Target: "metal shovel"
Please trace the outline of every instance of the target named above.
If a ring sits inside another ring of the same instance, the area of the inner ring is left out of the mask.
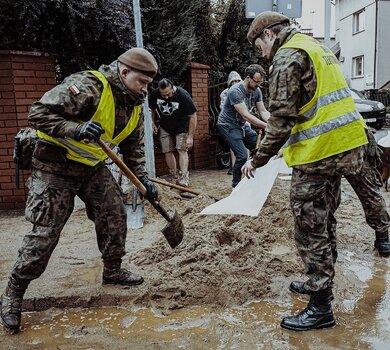
[[[160,203],[154,200],[148,200],[153,206],[168,222],[164,228],[161,231],[167,240],[171,248],[175,248],[182,241],[184,234],[184,226],[180,216],[178,214],[175,209],[171,210],[169,214],[160,204]],[[98,140],[98,143],[104,151],[124,173],[134,185],[138,190],[141,194],[145,195],[146,189],[142,183],[138,179],[118,156],[101,140]]]
[[[142,202],[141,203],[137,203],[138,196],[138,192],[135,186],[132,186],[131,191],[131,196],[132,200],[131,204],[126,203],[125,205],[127,214],[127,227],[133,229],[142,228],[144,223],[144,206]]]

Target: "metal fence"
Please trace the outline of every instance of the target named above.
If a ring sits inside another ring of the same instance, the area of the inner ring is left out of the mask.
[[[216,124],[217,124],[218,116],[220,112],[220,95],[223,90],[227,87],[226,81],[222,82],[215,82],[209,81],[208,93],[209,103],[208,109],[209,121],[209,134],[212,136],[218,135],[218,130]]]
[[[385,90],[371,89],[369,90],[365,90],[364,93],[365,97],[370,100],[382,102],[386,107],[389,106],[390,106],[390,90]]]

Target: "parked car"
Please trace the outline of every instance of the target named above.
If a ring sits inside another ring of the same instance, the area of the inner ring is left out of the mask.
[[[354,89],[351,89],[351,93],[358,111],[362,116],[366,122],[368,126],[371,126],[378,130],[382,128],[385,124],[386,120],[386,109],[384,105],[380,102],[366,99],[362,93]]]

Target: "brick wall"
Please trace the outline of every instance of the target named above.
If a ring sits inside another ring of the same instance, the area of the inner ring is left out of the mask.
[[[29,174],[27,171],[21,171],[20,176],[20,189],[16,189],[15,180],[15,169],[12,157],[13,153],[14,137],[19,129],[27,126],[27,116],[30,105],[47,91],[55,85],[55,69],[53,61],[48,55],[37,52],[31,52],[0,50],[0,209],[16,209],[24,207],[26,192],[24,183]]]
[[[196,132],[194,138],[194,147],[190,153],[190,169],[200,169],[209,167],[215,164],[215,160],[214,157],[210,157],[209,130],[208,109],[208,71],[211,67],[199,63],[191,62],[190,67],[189,82],[190,92],[197,108],[197,114],[198,120]]]
[[[29,171],[21,171],[20,178],[20,189],[16,189],[15,180],[15,169],[12,157],[13,153],[14,137],[20,129],[27,126],[27,114],[32,103],[37,100],[47,91],[55,85],[55,66],[52,58],[45,54],[37,52],[5,51],[0,51],[0,209],[17,209],[25,207],[26,191],[24,184],[29,175]],[[215,159],[213,155],[213,145],[209,145],[208,118],[208,66],[197,63],[191,63],[188,70],[186,88],[192,96],[197,108],[198,124],[194,140],[194,147],[190,152],[190,169],[198,169],[210,167],[215,165]],[[157,141],[155,140],[155,166],[157,177],[168,173],[168,169],[165,160]]]

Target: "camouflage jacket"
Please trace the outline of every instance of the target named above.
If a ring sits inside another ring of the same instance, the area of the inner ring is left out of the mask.
[[[253,167],[260,167],[267,163],[270,158],[278,153],[289,137],[292,129],[297,121],[299,109],[311,100],[315,93],[317,85],[316,76],[313,64],[307,53],[302,50],[289,48],[282,49],[277,52],[280,47],[291,39],[299,31],[291,27],[287,27],[280,32],[276,39],[271,52],[272,65],[270,67],[269,110],[271,116],[268,121],[265,132],[266,136],[262,141],[260,148],[253,158],[252,163]],[[300,165],[294,167],[308,173],[318,173],[331,174],[345,170],[347,172],[356,171],[362,166],[364,150],[362,146],[358,148],[338,154],[316,162],[302,165]]]
[[[32,105],[28,118],[29,125],[35,129],[43,132],[52,137],[73,138],[76,129],[79,124],[77,120],[87,121],[91,119],[97,108],[103,90],[103,86],[100,80],[90,72],[84,71],[69,76],[60,84],[44,94],[42,98]],[[125,88],[119,78],[117,68],[117,60],[108,65],[103,65],[98,69],[107,79],[111,87],[115,104],[115,124],[114,137],[124,129],[132,113],[134,106],[139,105],[143,102],[130,94]],[[144,119],[142,114],[138,124],[132,133],[125,139],[119,145],[125,163],[137,176],[146,175],[144,141]],[[44,161],[33,158],[33,167],[55,173],[75,175],[86,166],[69,160],[66,165],[58,162]],[[72,93],[73,87],[74,85],[80,92]]]

